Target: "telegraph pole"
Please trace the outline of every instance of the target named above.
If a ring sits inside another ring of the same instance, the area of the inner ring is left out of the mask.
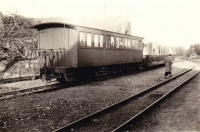
[[[105,17],[107,16],[106,7],[107,9],[106,4],[106,2],[105,5]]]

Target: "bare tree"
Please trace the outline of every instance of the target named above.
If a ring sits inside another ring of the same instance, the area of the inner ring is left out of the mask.
[[[3,24],[0,36],[0,63],[4,60],[7,62],[5,67],[0,73],[4,73],[5,72],[13,65],[17,62],[20,61],[33,59],[33,53],[36,53],[37,45],[37,31],[34,30],[29,28],[27,28],[33,24],[33,20],[16,14],[11,14],[9,15],[3,15],[2,18]]]

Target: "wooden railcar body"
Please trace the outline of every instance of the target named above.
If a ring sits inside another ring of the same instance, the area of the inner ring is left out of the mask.
[[[38,29],[39,33],[38,41],[39,55],[39,61],[41,64],[41,70],[45,67],[50,67],[51,71],[52,72],[47,74],[68,74],[65,72],[70,69],[74,69],[95,67],[126,64],[131,64],[142,63],[143,58],[142,43],[143,38],[141,37],[134,36],[123,34],[102,30],[86,27],[74,25],[63,23],[42,23],[44,24],[39,24],[32,27],[33,28]]]
[[[168,56],[170,48],[166,46],[162,46],[157,44],[151,43],[147,43],[143,44],[145,45],[143,50],[144,60],[143,59],[145,66],[148,66],[146,67],[157,65],[164,64],[164,59],[165,61],[166,56]]]
[[[107,47],[106,44],[106,40],[105,38],[103,41],[103,47],[94,47],[94,45],[93,43],[92,47],[83,47],[79,45],[78,54],[79,66],[82,67],[94,66],[113,65],[117,64],[136,63],[141,63],[142,61],[142,49],[134,49],[116,48],[116,46],[111,47]],[[116,43],[116,37],[133,40],[141,40],[144,38],[128,35],[122,34],[106,31],[88,28],[83,27],[79,27],[78,30],[78,32],[84,32],[91,33],[93,37],[94,35],[94,34],[103,35],[106,39],[106,36],[111,36],[115,38],[114,43]],[[92,39],[94,43],[94,37]]]

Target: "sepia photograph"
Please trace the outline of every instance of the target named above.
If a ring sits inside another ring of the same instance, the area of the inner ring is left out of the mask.
[[[178,132],[182,131],[193,132],[200,131],[200,14],[200,0],[0,0],[0,132],[134,132],[155,131],[167,132],[171,131]]]

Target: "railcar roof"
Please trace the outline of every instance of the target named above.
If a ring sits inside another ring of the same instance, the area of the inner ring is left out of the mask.
[[[141,37],[125,34],[120,33],[109,31],[108,31],[100,29],[93,28],[81,26],[71,24],[59,22],[45,22],[47,23],[42,23],[31,26],[30,28],[34,28],[35,29],[40,30],[48,28],[59,27],[68,27],[75,28],[76,26],[81,27],[93,29],[104,31],[109,32],[115,33],[123,35],[131,36],[136,37],[143,39],[145,38]]]
[[[40,23],[32,26],[29,28],[33,28],[39,30],[40,30],[53,27],[70,27],[68,26],[73,27],[76,25],[67,24],[67,23],[53,22],[48,22],[46,23]]]

